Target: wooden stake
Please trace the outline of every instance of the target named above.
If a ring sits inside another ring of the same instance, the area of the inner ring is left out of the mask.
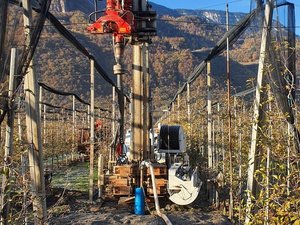
[[[75,97],[73,94],[72,99],[72,146],[73,144],[72,149],[72,151],[74,151],[76,146],[75,132],[76,126],[76,108],[75,101]]]
[[[291,124],[289,122],[288,125],[287,132],[288,138],[287,155],[287,163],[286,161],[287,165],[287,194],[289,197],[290,193],[290,158],[291,146],[292,132],[291,132],[293,128]]]
[[[239,157],[239,199],[238,197],[239,203],[239,224],[241,224],[241,218],[242,202],[242,198],[241,200],[242,192],[242,133],[241,122],[241,118],[239,118],[239,130],[238,134],[239,148],[238,159]]]
[[[91,112],[90,119],[91,117],[90,126],[90,162],[89,181],[89,201],[91,202],[93,201],[94,185],[93,177],[94,177],[94,134],[95,121],[94,120],[94,101],[95,97],[94,90],[94,74],[95,76],[94,67],[94,60],[91,60],[90,62],[91,74],[91,82],[90,86],[91,96],[91,101],[90,106],[91,104],[90,110],[91,108]]]
[[[212,103],[211,84],[211,66],[210,62],[207,62],[207,114],[208,118],[207,131],[208,136],[207,140],[208,144],[208,169],[211,170],[212,170],[213,163],[212,146]]]
[[[20,114],[21,106],[21,99],[19,96],[18,101],[18,123],[17,121],[18,125],[18,136],[20,144],[23,144],[22,132],[21,117],[21,112]]]
[[[90,127],[90,107],[88,104],[87,118],[87,122],[86,120],[87,124],[87,127],[90,128],[89,125]]]
[[[39,107],[40,121],[42,117],[42,104],[43,98],[42,100],[43,97],[42,88],[43,87],[39,86]]]
[[[172,102],[172,122],[173,124],[177,122],[175,122],[176,120],[175,107],[175,102]]]
[[[188,119],[188,123],[190,127],[191,116],[191,112],[190,101],[190,85],[191,84],[187,83],[187,107]]]
[[[46,135],[47,135],[46,118],[47,115],[46,110],[47,107],[44,103],[43,108],[44,106],[43,119],[43,143],[45,144],[47,139]]]
[[[180,107],[181,103],[180,94],[178,94],[177,99],[177,122],[175,123],[179,124],[180,122]]]
[[[221,137],[222,145],[221,143],[222,147],[222,171],[225,176],[225,164],[226,160],[225,155],[225,146],[224,142],[225,144],[224,139],[224,121],[222,118],[221,125],[221,130],[222,128],[221,133]]]
[[[217,106],[217,123],[218,128],[216,132],[217,132],[216,143],[217,143],[216,146],[216,163],[218,167],[217,168],[219,172],[220,153],[220,136],[221,132],[220,115],[220,104],[218,101]]]
[[[208,116],[207,124],[207,144],[208,150],[207,154],[208,158],[208,178],[211,179],[213,168],[213,152],[212,133],[212,101],[211,82],[211,64],[209,60],[207,63],[207,118]],[[208,191],[209,202],[212,203],[214,202],[214,186],[210,185],[211,188]]]
[[[104,165],[104,159],[102,154],[101,153],[98,157],[98,198],[102,198],[103,196],[103,192],[104,178],[103,173],[104,175],[103,171]]]
[[[269,196],[270,174],[270,166],[271,148],[272,148],[271,144],[268,144],[267,147],[266,166],[266,185],[265,192],[266,190],[265,198],[266,202],[265,211],[265,221],[264,221],[266,225],[269,225]],[[272,141],[272,122],[271,124],[272,118],[269,118],[268,127],[268,133],[269,143],[273,142]],[[268,102],[269,100],[268,106],[268,110],[270,114],[272,111],[272,103],[271,99],[272,99],[271,95],[271,91],[269,87],[268,92]]]

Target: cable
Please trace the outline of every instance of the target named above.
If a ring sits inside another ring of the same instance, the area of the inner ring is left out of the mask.
[[[220,3],[212,5],[201,7],[201,9],[205,9],[210,8],[217,6],[226,5],[226,2],[227,4],[231,3],[240,2],[245,0],[235,0],[233,1],[228,2],[227,1],[223,3]]]
[[[43,89],[55,94],[63,96],[74,96],[77,100],[83,104],[91,106],[89,105],[91,104],[87,102],[80,98],[77,94],[70,92],[66,92],[58,90],[55,89],[49,86],[44,83],[40,82],[38,82],[38,85],[42,87]],[[102,111],[107,112],[111,112],[110,110],[104,109],[100,107],[95,107],[95,109],[100,109]]]
[[[16,74],[18,75],[16,78],[16,88],[12,96],[14,98],[16,94],[21,87],[21,85],[24,81],[24,79],[23,79],[26,74],[38,44],[40,35],[43,29],[44,24],[46,19],[46,15],[48,11],[50,6],[51,0],[43,0],[41,4],[41,8],[40,8],[38,17],[36,21],[36,26],[33,30],[30,37],[28,37],[29,40],[29,44],[25,49],[19,62],[19,66],[18,66]],[[0,124],[2,123],[8,110],[8,99],[5,99],[1,106],[2,111],[0,115]],[[19,5],[19,1],[14,0],[14,4]]]
[[[29,43],[28,47],[24,50],[20,61],[19,63],[19,67],[17,69],[17,74],[20,76],[17,76],[16,80],[17,86],[16,90],[14,94],[15,95],[23,81],[23,79],[27,72],[31,61],[35,52],[37,46],[39,42],[39,38],[43,29],[44,24],[46,19],[46,15],[49,9],[51,2],[51,0],[44,0],[41,5],[41,8],[39,12],[39,16],[36,23],[37,25],[35,29],[34,28],[30,36],[31,37],[26,37],[29,39]]]
[[[157,18],[156,21],[160,21],[178,23],[185,23],[202,25],[217,26],[226,26],[226,24],[225,23],[209,22],[198,21],[188,20],[176,20],[176,18],[172,19]],[[63,26],[87,26],[90,24],[86,23],[62,23]],[[250,25],[249,27],[256,28],[262,28],[264,27],[254,25]],[[55,26],[50,24],[46,24],[45,27],[55,27]],[[289,28],[300,28],[300,25],[297,25]],[[239,26],[235,24],[233,24],[229,26],[231,27],[236,26]],[[277,28],[275,27],[271,26],[273,27],[271,28]],[[200,17],[195,17],[198,18]],[[135,20],[138,21],[140,20]],[[35,26],[30,26],[33,27]]]
[[[117,93],[121,94],[121,92],[116,85],[111,79],[106,72],[98,62],[93,55],[89,53],[89,52],[76,38],[71,32],[66,29],[54,15],[47,10],[47,12],[45,12],[46,17],[52,24],[60,34],[64,37],[75,47],[83,54],[90,59],[94,60],[95,64],[95,68],[98,72],[104,79],[106,81],[112,85],[113,86],[114,86]],[[39,9],[33,7],[33,10],[41,14],[42,11]],[[16,0],[10,0],[11,3],[16,4]],[[126,98],[129,103],[130,101],[129,97],[125,95]]]

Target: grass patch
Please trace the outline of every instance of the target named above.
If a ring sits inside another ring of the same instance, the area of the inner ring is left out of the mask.
[[[51,184],[52,187],[63,188],[70,189],[68,190],[86,191],[88,190],[89,180],[89,162],[85,162],[83,163],[79,163],[76,165],[74,165],[67,167],[62,168],[57,171],[53,174],[53,178]],[[97,170],[98,169],[94,168],[94,182],[98,181],[97,180]]]

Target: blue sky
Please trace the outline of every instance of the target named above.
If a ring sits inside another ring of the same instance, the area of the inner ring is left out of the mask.
[[[176,9],[180,8],[187,9],[208,9],[225,10],[226,2],[228,1],[224,0],[208,0],[210,1],[204,0],[151,0],[152,2],[165,6],[169,8]],[[249,12],[250,10],[250,4],[251,0],[228,0],[229,6],[229,10],[233,12]],[[295,4],[296,24],[296,32],[299,36],[300,34],[300,0],[290,0],[288,1]]]

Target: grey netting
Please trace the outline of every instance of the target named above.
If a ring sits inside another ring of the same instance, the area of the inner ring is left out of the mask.
[[[292,125],[294,134],[295,146],[299,153],[300,151],[299,133],[295,125],[295,119],[293,110],[295,102],[296,71],[296,60],[295,29],[295,14],[294,5],[285,1],[279,1],[282,3],[277,5],[276,12],[273,19],[274,23],[272,33],[272,47],[268,49],[268,53],[271,66],[269,81],[274,95],[280,109],[284,115],[288,123]]]
[[[3,79],[2,75],[3,76],[5,56],[4,55],[4,48],[6,29],[7,18],[8,6],[8,2],[6,1],[1,1],[0,12],[0,73],[2,76],[0,77],[1,81]]]

